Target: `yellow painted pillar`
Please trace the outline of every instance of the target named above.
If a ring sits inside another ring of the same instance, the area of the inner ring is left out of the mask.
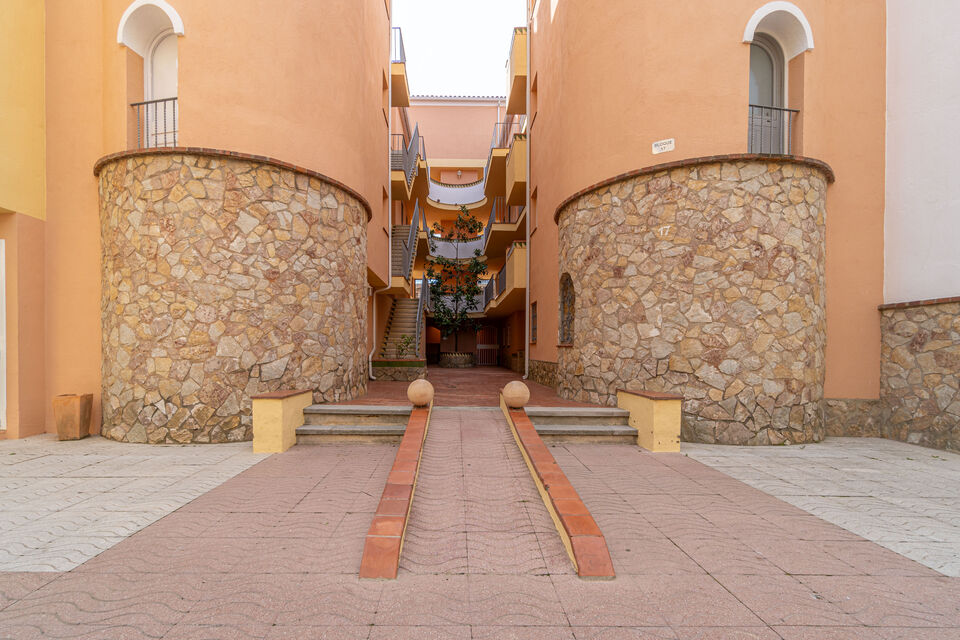
[[[680,445],[682,396],[677,394],[644,391],[638,392],[630,392],[618,389],[617,395],[618,407],[630,411],[629,425],[638,431],[638,445],[653,452],[680,452]]]
[[[281,453],[296,444],[296,429],[303,424],[303,410],[312,404],[312,390],[294,390],[273,392],[252,396],[253,430],[253,453]]]

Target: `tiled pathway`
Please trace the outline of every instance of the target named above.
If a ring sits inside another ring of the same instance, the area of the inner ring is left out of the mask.
[[[960,578],[960,455],[894,441],[872,438],[829,438],[822,443],[805,446],[779,447],[730,447],[714,445],[684,444],[683,451],[693,458],[780,499],[947,575]]]
[[[92,437],[73,442],[58,442],[54,436],[45,435],[14,441],[0,441],[0,571],[66,571],[75,567],[267,457],[251,453],[249,443],[156,446],[121,443],[98,437]]]
[[[385,444],[337,444],[299,447],[266,459],[68,573],[0,573],[0,638],[373,638],[785,639],[957,640],[960,636],[960,579],[946,577],[682,455],[645,453],[629,445],[569,444],[550,448],[604,531],[618,575],[614,581],[584,581],[573,575],[499,412],[436,410],[431,424],[400,577],[395,581],[360,581],[357,577],[363,540],[397,447]]]

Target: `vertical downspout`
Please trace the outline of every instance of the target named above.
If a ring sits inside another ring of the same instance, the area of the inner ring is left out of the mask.
[[[524,372],[523,379],[529,379],[530,357],[530,339],[531,335],[530,318],[530,292],[531,288],[530,275],[530,265],[532,250],[530,243],[531,197],[531,189],[532,177],[530,173],[532,144],[532,138],[530,126],[532,122],[530,111],[531,103],[532,63],[531,54],[532,28],[531,11],[535,10],[535,6],[531,9],[528,3],[526,55],[528,69],[525,95],[526,105],[525,111],[526,115],[525,123],[527,136],[525,203],[526,211],[525,225],[526,229],[526,281],[525,304],[525,331],[526,335]]]
[[[388,242],[388,257],[387,286],[379,289],[372,289],[372,326],[371,330],[372,340],[372,346],[368,356],[368,376],[370,380],[376,380],[372,368],[372,359],[377,346],[376,339],[376,319],[377,307],[376,298],[377,294],[390,288],[392,280],[392,196],[388,200],[387,220]],[[391,0],[388,12],[388,72],[387,77],[388,83],[387,128],[387,184],[390,185],[391,158],[392,108],[392,0]]]

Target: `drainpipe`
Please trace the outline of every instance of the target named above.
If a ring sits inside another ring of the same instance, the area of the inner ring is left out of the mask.
[[[525,380],[529,378],[530,361],[530,338],[531,334],[530,319],[530,262],[532,253],[530,243],[531,195],[531,187],[532,177],[530,173],[532,141],[530,126],[532,121],[530,112],[531,100],[532,66],[531,55],[532,27],[531,15],[528,9],[527,26],[526,58],[528,66],[525,97],[526,101],[526,124],[527,136],[526,171],[527,176],[525,192],[526,212],[526,272],[525,313],[525,324],[526,342],[524,351],[525,357],[524,374],[522,378]]]
[[[372,327],[373,345],[368,355],[368,376],[370,380],[375,380],[372,367],[372,359],[377,346],[376,339],[376,320],[377,308],[376,295],[390,288],[392,283],[392,198],[388,198],[387,224],[388,240],[388,269],[387,273],[388,279],[387,286],[379,289],[372,289]],[[387,147],[388,151],[387,158],[387,184],[390,184],[392,128],[392,60],[392,0],[391,0],[388,27],[388,78]]]

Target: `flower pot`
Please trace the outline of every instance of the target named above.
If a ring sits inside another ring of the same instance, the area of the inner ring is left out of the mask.
[[[92,406],[92,394],[66,394],[57,396],[53,400],[53,407],[58,436],[58,440],[77,440],[89,436]]]

